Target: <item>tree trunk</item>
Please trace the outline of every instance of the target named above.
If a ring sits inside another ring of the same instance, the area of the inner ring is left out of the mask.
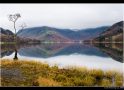
[[[16,60],[18,60],[17,53],[17,49],[15,49],[15,55],[13,59]]]
[[[15,22],[14,23],[14,27],[15,33],[14,40],[15,38],[15,43],[17,43],[16,37],[17,39],[16,35],[16,31]]]
[[[17,53],[17,41],[16,32],[15,21],[14,23],[15,35],[14,34],[15,46],[15,55],[13,59],[16,60],[18,60]]]

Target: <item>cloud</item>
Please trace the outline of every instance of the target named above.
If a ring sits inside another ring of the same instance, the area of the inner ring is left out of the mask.
[[[61,28],[81,29],[84,28],[101,26],[106,25],[112,25],[112,24],[117,22],[123,20],[123,4],[0,4],[0,26],[4,28],[14,29],[12,27],[12,23],[8,22],[7,17],[8,14],[19,13],[21,13],[22,18],[20,18],[17,22],[17,26],[19,30],[19,26],[24,22],[27,23],[28,27],[41,26],[49,26]]]

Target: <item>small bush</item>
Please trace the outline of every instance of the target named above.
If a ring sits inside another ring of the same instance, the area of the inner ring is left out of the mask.
[[[119,74],[116,74],[115,77],[115,85],[118,86],[123,86],[123,82],[124,84],[123,80],[123,78],[124,80],[123,75]]]
[[[112,85],[112,81],[111,83],[109,79],[103,79],[101,82],[100,86],[107,87]]]
[[[89,71],[89,75],[93,76],[94,77],[98,80],[102,79],[104,75],[104,72],[101,70],[96,70],[94,69]]]
[[[65,82],[67,78],[65,75],[59,74],[57,76],[56,74],[55,80],[59,82]]]
[[[92,76],[87,76],[82,80],[85,86],[94,86],[95,82],[96,84],[96,79]]]
[[[83,80],[82,80],[79,78],[74,78],[74,82],[73,80],[74,86],[84,86]]]
[[[112,71],[106,71],[104,76],[107,78],[112,79],[112,77],[114,77],[116,73]]]

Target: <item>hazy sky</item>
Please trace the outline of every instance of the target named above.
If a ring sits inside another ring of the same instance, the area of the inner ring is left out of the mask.
[[[20,29],[20,25],[25,22],[27,25],[27,27],[45,26],[49,26],[53,27],[62,28],[79,29],[96,27],[101,26],[107,25],[111,25],[119,21],[123,20],[123,6],[124,4],[0,4],[0,27],[2,27],[6,29],[10,29],[13,30],[13,23],[8,20],[7,16],[10,14],[20,13],[22,18],[18,19],[17,23],[17,29]]]

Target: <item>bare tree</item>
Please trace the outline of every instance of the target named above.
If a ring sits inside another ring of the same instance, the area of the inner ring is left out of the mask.
[[[18,13],[13,15],[11,13],[8,18],[9,18],[9,21],[12,21],[14,24],[15,35],[14,39],[15,37],[15,43],[16,41],[16,22],[18,19],[19,18],[22,16]]]
[[[16,25],[15,25],[17,20],[19,20],[17,19],[21,17],[22,16],[18,13],[13,15],[11,13],[8,18],[9,18],[9,21],[12,21],[14,24],[15,36],[14,34],[15,46],[15,55],[13,59],[16,60],[18,60],[17,53],[17,44],[16,46],[17,42],[16,29]]]

